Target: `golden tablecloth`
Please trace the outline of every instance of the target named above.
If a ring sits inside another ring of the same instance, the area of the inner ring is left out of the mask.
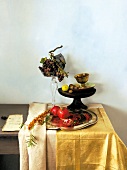
[[[90,107],[88,109],[93,111],[97,114],[98,118],[98,122],[96,124],[86,128],[80,130],[74,131],[58,131],[57,134],[57,141],[56,146],[57,144],[56,157],[56,169],[59,170],[127,170],[127,148],[118,136],[114,130],[107,115],[106,114],[104,108],[100,105],[101,107],[96,108]]]

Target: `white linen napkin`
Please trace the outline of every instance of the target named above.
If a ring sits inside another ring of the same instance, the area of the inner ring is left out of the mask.
[[[37,103],[31,103],[29,106],[29,110],[27,120],[25,123],[25,124],[20,130],[18,134],[19,143],[20,159],[20,170],[46,170],[46,124],[40,125],[35,125],[33,131],[32,129],[32,134],[36,137],[37,141],[37,144],[34,146],[32,146],[28,147],[26,141],[30,133],[27,126],[32,120],[40,114],[44,112],[47,108],[47,104]]]

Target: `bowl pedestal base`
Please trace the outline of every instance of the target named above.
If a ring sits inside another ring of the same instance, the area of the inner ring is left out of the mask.
[[[74,98],[72,103],[66,107],[68,108],[68,109],[73,111],[74,110],[85,109],[85,111],[88,107],[82,103],[81,98]]]

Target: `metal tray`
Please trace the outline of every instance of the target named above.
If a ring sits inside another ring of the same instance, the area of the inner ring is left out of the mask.
[[[93,125],[97,123],[98,119],[97,115],[93,112],[89,110],[85,110],[85,112],[87,112],[91,115],[91,119],[87,122],[85,121],[80,124],[76,126],[70,127],[57,127],[52,125],[51,122],[47,124],[47,129],[56,130],[60,129],[66,131],[72,131],[77,130],[88,127],[89,126]]]

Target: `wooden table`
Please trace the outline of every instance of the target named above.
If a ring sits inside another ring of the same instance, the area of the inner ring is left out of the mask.
[[[11,114],[23,114],[23,121],[25,122],[26,119],[28,114],[28,109],[29,105],[27,104],[0,104],[0,154],[19,154],[19,150],[18,137],[18,132],[2,132],[2,128],[5,123],[5,120],[1,119],[1,116],[7,116]]]

